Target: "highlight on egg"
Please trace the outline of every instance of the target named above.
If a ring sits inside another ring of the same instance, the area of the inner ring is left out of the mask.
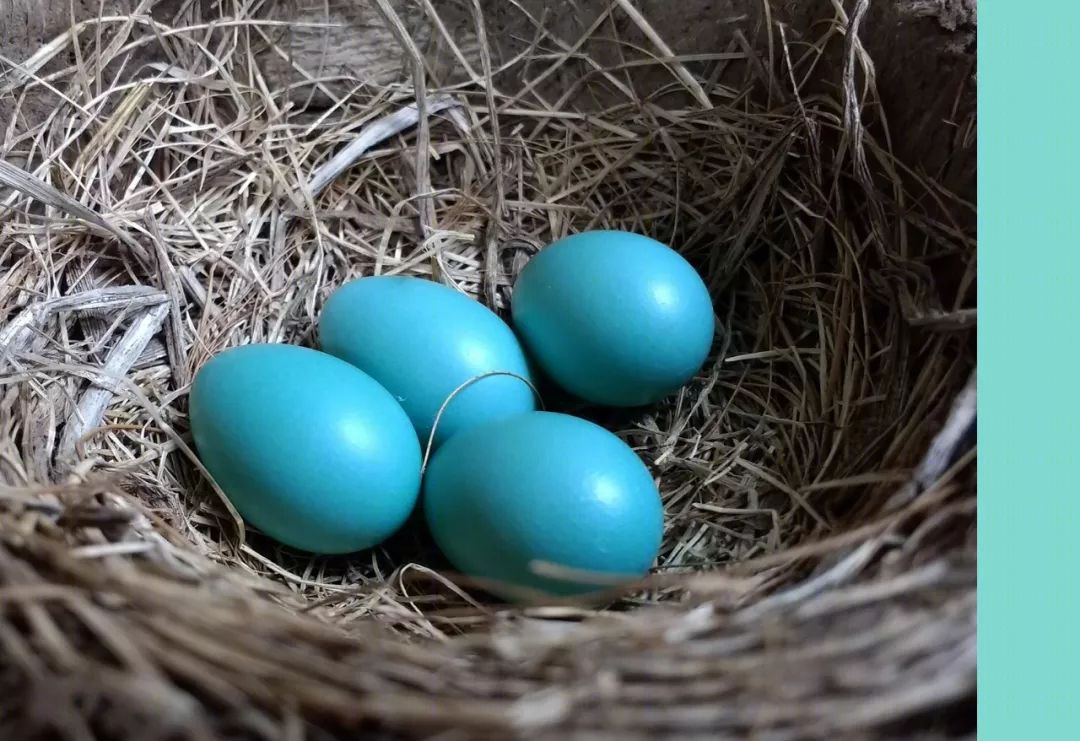
[[[477,425],[448,440],[430,460],[423,485],[422,504],[425,519],[438,546],[458,571],[486,582],[490,591],[513,601],[523,596],[521,589],[545,595],[570,595],[597,590],[647,574],[658,553],[663,533],[663,508],[657,488],[646,466],[626,443],[604,428],[583,419],[559,413],[530,412]],[[540,564],[555,565],[557,570],[544,572]]]
[[[536,409],[529,366],[524,351],[510,327],[484,305],[455,289],[426,279],[401,276],[373,276],[350,281],[339,287],[327,300],[318,322],[322,350],[345,360],[369,374],[393,394],[412,420],[422,443],[426,446],[440,408],[449,400],[439,420],[434,443],[436,447],[459,432],[475,424]],[[530,382],[526,383],[510,375],[479,377],[492,372],[510,373]],[[468,381],[473,383],[453,394]]]
[[[421,450],[413,426],[398,402],[370,376],[336,357],[307,348],[275,344],[243,346],[225,350],[206,363],[194,377],[189,398],[191,428],[199,458],[244,520],[283,544],[311,552],[329,554],[357,551],[376,545],[402,526],[414,508],[420,491]]]
[[[536,254],[523,269],[512,291],[512,324],[537,365],[558,385],[588,402],[619,407],[631,407],[653,403],[678,390],[701,370],[712,345],[715,323],[709,290],[694,268],[675,250],[649,237],[628,232],[603,230],[579,233],[558,240]]]

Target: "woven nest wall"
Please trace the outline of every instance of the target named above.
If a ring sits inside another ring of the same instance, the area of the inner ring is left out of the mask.
[[[7,20],[0,105],[0,737],[86,739],[577,738],[940,738],[975,734],[975,463],[974,2],[687,2],[400,2],[121,1],[31,4],[0,2]],[[570,232],[598,226],[642,231],[680,249],[711,285],[720,331],[705,370],[674,397],[648,410],[617,414],[552,398],[547,404],[599,421],[631,444],[658,480],[667,515],[663,550],[647,580],[588,601],[506,606],[449,569],[420,526],[411,525],[381,547],[349,557],[309,557],[243,529],[197,464],[188,435],[185,399],[192,374],[220,349],[256,341],[311,344],[322,301],[343,280],[377,272],[429,276],[456,286],[504,315],[516,273],[538,248]]]

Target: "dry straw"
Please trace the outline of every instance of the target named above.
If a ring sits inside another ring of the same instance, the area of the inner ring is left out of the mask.
[[[426,0],[411,4],[453,63],[451,74],[433,70],[421,45],[406,44],[401,79],[378,85],[356,71],[295,69],[291,81],[263,76],[258,55],[290,56],[266,2],[173,3],[170,16],[145,0],[131,13],[83,22],[3,73],[0,92],[18,108],[32,91],[50,90],[55,106],[42,121],[5,121],[0,155],[0,596],[0,738],[30,738],[492,738],[943,737],[975,730],[974,236],[963,228],[974,207],[893,156],[868,54],[857,40],[866,0],[822,20],[809,40],[771,23],[762,55],[739,33],[726,52],[679,58],[634,3],[618,0],[577,38],[508,2],[496,15],[463,3],[464,25],[446,22]],[[191,375],[218,350],[254,341],[310,344],[322,300],[345,279],[375,273],[432,276],[504,312],[514,276],[533,249],[569,232],[598,226],[641,231],[678,246],[713,287],[720,334],[707,368],[672,399],[643,412],[615,413],[548,402],[602,422],[632,445],[658,478],[668,516],[663,547],[653,576],[593,600],[510,608],[447,569],[420,528],[410,527],[384,546],[352,558],[314,558],[277,547],[241,525],[201,470],[187,441],[186,394]],[[389,27],[411,34],[400,4],[378,1]],[[329,108],[305,109],[295,92],[330,97]],[[956,281],[935,280],[940,265],[956,265]],[[488,40],[500,35],[519,44],[512,54]]]

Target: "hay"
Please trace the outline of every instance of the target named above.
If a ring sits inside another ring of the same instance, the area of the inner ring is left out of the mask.
[[[822,38],[797,40],[778,23],[767,26],[771,56],[753,49],[677,58],[646,18],[621,0],[610,9],[652,44],[615,43],[622,61],[604,64],[584,53],[587,39],[562,39],[525,15],[524,51],[510,59],[486,42],[507,27],[469,2],[471,45],[426,13],[457,61],[456,77],[434,81],[419,47],[411,45],[400,81],[356,83],[341,97],[309,71],[296,70],[298,85],[334,99],[326,110],[303,110],[255,62],[281,27],[238,1],[220,18],[189,2],[168,18],[144,1],[133,14],[85,22],[0,79],[0,96],[52,89],[57,107],[40,125],[5,130],[0,272],[0,735],[6,738],[352,738],[358,733],[453,738],[852,737],[972,734],[975,671],[974,236],[963,229],[974,207],[893,156],[869,57],[857,41],[865,0],[815,26]],[[186,386],[201,363],[228,346],[252,342],[310,343],[321,302],[342,280],[375,272],[434,276],[504,312],[514,276],[534,250],[567,232],[598,227],[632,229],[677,245],[708,279],[723,330],[706,370],[674,398],[646,412],[620,413],[580,407],[548,391],[547,404],[598,419],[630,442],[659,478],[667,518],[663,550],[648,580],[597,600],[508,608],[447,569],[419,526],[356,558],[313,558],[281,548],[244,529],[197,464],[186,437]],[[667,71],[671,82],[643,99],[632,80],[642,70]],[[422,123],[384,136],[393,115]],[[378,9],[405,33],[395,4],[379,1]],[[619,27],[596,23],[587,34],[597,38]],[[835,80],[822,58],[839,53]]]

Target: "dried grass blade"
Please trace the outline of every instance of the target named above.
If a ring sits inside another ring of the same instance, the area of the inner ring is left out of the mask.
[[[676,55],[637,8],[628,0],[615,0],[616,2],[660,52],[664,56],[668,58],[676,58]],[[671,66],[676,75],[704,108],[709,109],[714,106],[698,81],[681,62],[674,61]]]
[[[42,203],[63,211],[71,216],[97,228],[105,235],[110,235],[127,242],[129,237],[102,217],[81,203],[23,170],[3,160],[0,160],[0,183],[16,190]]]
[[[65,426],[58,452],[58,460],[62,466],[73,463],[77,444],[92,430],[99,425],[107,405],[116,392],[115,379],[122,379],[143,351],[150,340],[161,328],[162,323],[170,308],[168,304],[161,304],[150,309],[137,319],[109,353],[98,380],[85,391]]]

